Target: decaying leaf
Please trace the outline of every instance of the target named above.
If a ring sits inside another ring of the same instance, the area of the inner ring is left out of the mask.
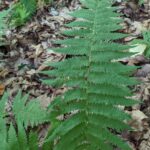
[[[5,90],[5,85],[1,84],[0,85],[0,96],[2,96]]]

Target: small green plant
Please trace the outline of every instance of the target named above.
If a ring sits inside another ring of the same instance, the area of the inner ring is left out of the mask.
[[[12,6],[13,8],[11,10],[10,25],[13,26],[20,26],[26,23],[27,19],[28,21],[36,11],[36,1],[34,0],[20,0],[20,1]]]
[[[39,103],[35,100],[30,100],[28,103],[29,96],[27,95],[22,96],[22,94],[23,93],[19,92],[18,93],[15,98],[14,98],[12,107],[12,111],[14,118],[12,122],[6,121],[8,120],[7,117],[8,115],[6,111],[5,110],[5,106],[7,102],[8,98],[8,93],[5,93],[1,100],[0,101],[0,143],[1,141],[0,148],[2,150],[21,150],[19,149],[26,150],[37,150],[38,148],[38,134],[35,132],[31,130],[27,132],[27,128],[28,126],[33,127],[37,125],[46,121],[47,121],[47,114],[46,110],[42,109]]]
[[[10,21],[11,19],[11,26],[19,26],[25,24],[25,22],[29,19],[29,15],[30,15],[24,6],[25,5],[21,5],[20,3],[18,4],[16,4],[12,10],[13,11],[15,12],[11,14],[14,14],[12,15]]]
[[[7,26],[16,27],[24,25],[27,21],[31,19],[33,15],[40,6],[38,6],[38,1],[40,5],[42,3],[44,5],[48,4],[52,2],[52,0],[19,0],[19,1],[12,5],[10,9],[6,11],[7,10],[2,11],[0,14],[0,20],[1,22],[0,27],[1,31],[0,29],[0,35],[2,34],[1,32],[3,32],[2,28]],[[7,24],[5,23],[4,22],[4,18],[7,18]]]
[[[36,11],[38,7],[38,2],[40,1],[45,4],[48,4],[52,2],[51,0],[18,0],[20,1],[12,6],[12,10],[10,20],[10,24],[13,26],[19,26],[23,25],[29,20],[30,20],[33,15]]]
[[[3,41],[3,34],[4,36],[7,29],[7,25],[6,21],[7,23],[7,18],[9,11],[10,10],[5,10],[1,12],[0,13],[0,45],[2,45],[6,42]]]
[[[113,60],[125,57],[128,57],[134,54],[128,52],[127,50],[130,46],[119,44],[114,42],[115,40],[123,38],[127,36],[127,35],[115,32],[122,27],[119,24],[123,21],[116,12],[115,14],[116,8],[111,6],[111,2],[104,0],[80,0],[84,6],[83,8],[72,13],[71,16],[76,17],[77,20],[66,25],[68,27],[73,28],[62,33],[70,37],[69,39],[61,40],[55,43],[60,44],[64,47],[55,49],[55,51],[64,54],[68,54],[73,56],[61,62],[47,64],[55,69],[46,71],[42,73],[49,75],[50,79],[42,81],[46,84],[56,87],[65,86],[69,90],[62,95],[56,97],[49,107],[51,123],[51,131],[48,137],[47,141],[52,143],[53,150],[113,150],[115,146],[123,150],[131,150],[129,145],[117,135],[112,132],[112,129],[119,132],[131,128],[124,122],[129,120],[131,117],[118,107],[118,105],[125,106],[131,106],[138,102],[136,102],[129,98],[132,94],[127,85],[133,85],[137,83],[134,79],[128,76],[130,72],[135,68],[131,66],[125,66]],[[60,119],[60,116],[68,116],[64,119]]]

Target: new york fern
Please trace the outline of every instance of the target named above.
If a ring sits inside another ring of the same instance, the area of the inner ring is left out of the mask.
[[[134,68],[130,66],[125,66],[113,60],[133,55],[126,50],[130,47],[113,42],[116,40],[125,37],[126,35],[114,32],[122,27],[118,25],[123,21],[116,12],[115,14],[116,7],[111,7],[111,3],[107,0],[80,0],[85,7],[72,13],[72,16],[77,18],[77,20],[71,23],[67,24],[67,27],[73,28],[62,33],[70,37],[69,39],[58,41],[57,44],[62,44],[63,48],[56,49],[57,52],[72,55],[72,58],[69,58],[61,62],[52,63],[48,64],[55,69],[43,72],[51,77],[51,78],[43,82],[56,87],[63,86],[68,87],[68,91],[62,95],[57,97],[49,106],[51,125],[51,133],[47,140],[53,143],[53,150],[112,150],[117,147],[123,150],[131,150],[127,143],[118,136],[112,133],[110,129],[113,129],[117,131],[121,131],[126,129],[130,129],[128,125],[124,122],[130,119],[130,116],[121,110],[117,105],[126,106],[131,106],[137,103],[129,98],[132,94],[127,85],[133,85],[137,82],[132,78],[128,77],[130,71]],[[64,121],[59,117],[64,115],[68,115]]]
[[[5,110],[5,106],[8,99],[8,95],[6,92],[0,101],[0,148],[2,150],[37,150],[38,148],[38,135],[37,133],[32,131],[33,130],[27,132],[27,127],[30,126],[34,126],[44,122],[47,121],[46,112],[45,110],[41,108],[39,103],[37,101],[33,100],[32,100],[29,102],[27,102],[28,98],[28,95],[26,95],[22,96],[21,92],[18,92],[18,93],[14,99],[13,102],[12,108],[12,112],[14,116],[14,120],[15,119],[13,122],[8,122],[7,116],[8,116],[6,111]],[[14,125],[14,121],[15,121],[15,124]],[[16,128],[15,126],[16,123]]]

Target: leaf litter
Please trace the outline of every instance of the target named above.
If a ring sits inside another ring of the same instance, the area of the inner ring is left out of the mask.
[[[38,73],[40,71],[47,69],[47,66],[43,63],[46,61],[50,62],[57,61],[61,61],[67,57],[57,53],[52,50],[52,48],[60,46],[53,42],[60,39],[68,38],[60,34],[60,30],[64,29],[64,24],[70,22],[73,18],[68,15],[68,12],[80,8],[80,4],[78,0],[67,1],[57,0],[53,5],[39,9],[34,17],[22,27],[15,28],[6,32],[6,36],[5,38],[7,42],[6,45],[0,46],[0,95],[2,95],[5,90],[9,90],[12,96],[17,92],[19,88],[23,89],[24,93],[29,92],[31,98],[38,98],[42,106],[46,108],[56,96],[61,94],[67,89],[64,87],[57,89],[42,84],[40,80],[45,78],[45,76]],[[142,83],[132,88],[135,95],[134,99],[140,99],[142,103],[131,108],[123,108],[132,116],[133,120],[129,123],[135,130],[131,132],[123,132],[122,136],[127,139],[135,150],[150,150],[150,59],[143,56],[143,52],[141,47],[136,50],[140,53],[133,57],[120,60],[120,62],[126,65],[135,65],[139,67],[133,75]],[[142,5],[138,5],[131,0],[131,3],[127,3],[120,0],[121,1],[116,1],[115,5],[119,6],[119,11],[123,13],[124,22],[123,25],[124,29],[120,32],[129,33],[132,35],[124,39],[123,43],[130,42],[135,39],[141,39],[143,38],[141,34],[144,31],[150,29],[150,18],[149,1],[145,0],[145,3]],[[43,124],[36,128],[38,128],[40,138],[43,139],[46,134],[49,124]],[[13,1],[4,1],[0,7],[0,11],[8,7]],[[11,97],[7,108],[11,115]]]

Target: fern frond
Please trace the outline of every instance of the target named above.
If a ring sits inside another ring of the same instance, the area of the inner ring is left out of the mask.
[[[0,149],[6,149],[7,148],[7,144],[6,140],[7,136],[7,132],[6,123],[4,118],[6,114],[5,111],[5,105],[8,98],[8,93],[5,93],[1,99],[0,102],[0,141],[1,145],[0,143]]]
[[[30,132],[29,135],[28,142],[28,146],[30,150],[37,150],[39,146],[38,145],[38,134],[34,132]]]
[[[5,92],[0,101],[0,118],[3,118],[5,113],[4,109],[5,111],[5,105],[8,99],[8,94],[9,93]]]
[[[19,149],[26,150],[37,150],[38,148],[38,140],[37,133],[34,133],[32,130],[31,133],[29,135],[29,140],[27,136],[28,133],[26,133],[25,129],[22,123],[20,123],[22,122],[18,123],[18,129],[16,133],[16,130],[12,124],[11,125],[8,132],[7,149],[10,150],[14,149],[15,150],[21,150]],[[32,136],[32,140],[31,138]]]
[[[16,131],[13,125],[11,123],[8,133],[8,139],[7,140],[8,150],[14,149],[19,150],[20,146],[17,135]],[[26,136],[24,136],[24,140],[26,141]],[[21,131],[24,132],[24,131],[25,130]]]
[[[20,1],[13,5],[11,9],[10,21],[10,25],[13,26],[20,26],[26,23],[27,19],[28,21],[36,11],[37,6],[36,1],[37,0],[20,0]]]
[[[143,32],[143,34],[144,38],[143,43],[147,46],[144,54],[149,57],[150,57],[150,30]],[[141,41],[141,43],[142,43],[142,42]]]
[[[36,12],[37,4],[36,5],[36,0],[20,0],[21,4],[23,4],[25,8],[27,10],[27,14],[28,12],[31,16],[32,15]]]
[[[5,20],[6,22],[6,18],[8,14],[8,10],[2,10],[4,11],[0,12],[0,36],[2,36],[4,34],[5,30],[7,27],[6,28],[6,24]]]
[[[6,118],[5,105],[8,99],[8,94],[7,92],[5,93],[0,101],[0,140],[1,144],[0,145],[0,149],[5,150],[13,150],[11,149],[17,150],[21,150],[19,149],[26,150],[37,150],[38,148],[38,137],[37,133],[31,130],[29,133],[26,130],[27,126],[31,125],[32,126],[38,125],[40,123],[47,121],[47,114],[46,110],[42,109],[38,101],[34,100],[32,100],[28,102],[29,96],[30,95],[25,95],[23,96],[21,91],[20,90],[14,99],[12,108],[13,110],[14,116],[16,120],[16,126],[14,126],[14,122],[9,122],[10,126],[6,125]]]
[[[122,110],[118,109],[118,105],[127,106],[131,106],[137,103],[129,98],[132,94],[127,85],[133,85],[137,83],[134,79],[127,75],[135,68],[130,66],[125,66],[113,60],[115,60],[133,55],[126,50],[130,47],[128,46],[115,43],[114,40],[129,36],[115,32],[111,32],[120,29],[119,23],[121,22],[119,15],[115,13],[116,8],[112,7],[108,1],[104,0],[80,0],[87,7],[76,11],[71,14],[73,17],[80,18],[79,20],[68,24],[67,26],[73,28],[63,32],[66,35],[70,37],[70,39],[60,40],[55,43],[65,46],[55,50],[63,54],[69,54],[74,56],[61,62],[50,63],[47,65],[54,67],[54,69],[49,71],[44,71],[43,73],[48,75],[51,77],[43,82],[54,87],[63,86],[69,87],[69,90],[61,96],[59,96],[50,104],[49,108],[52,125],[52,131],[47,141],[53,142],[54,150],[60,150],[64,149],[71,150],[113,150],[114,146],[124,150],[131,150],[130,146],[118,136],[112,133],[109,129],[113,129],[120,131],[131,128],[123,122],[132,118]],[[64,121],[58,119],[61,115],[70,114],[68,118]]]
[[[42,109],[38,101],[36,100],[32,100],[29,102],[27,102],[27,101],[29,97],[29,95],[26,95],[22,96],[21,92],[18,92],[18,93],[14,99],[13,106],[12,105],[13,112],[17,121],[18,122],[22,122],[25,126],[26,127],[30,124],[32,126],[39,125],[37,124],[42,123],[48,120],[45,118],[47,117],[46,114],[47,116],[46,110]]]
[[[4,119],[0,117],[0,141],[1,145],[0,143],[0,149],[4,150],[7,149],[7,141],[6,140],[7,136],[7,132],[6,123]]]

